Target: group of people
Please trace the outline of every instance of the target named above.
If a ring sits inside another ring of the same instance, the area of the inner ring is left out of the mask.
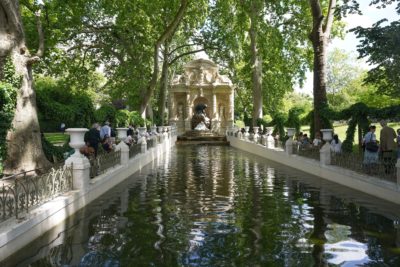
[[[107,152],[111,152],[115,145],[115,136],[116,138],[115,130],[112,128],[110,123],[107,120],[102,127],[98,123],[94,123],[88,132],[86,132],[84,139],[86,146],[82,148],[82,153],[88,156],[92,156],[96,157],[98,153],[99,145],[101,145],[102,149]]]
[[[388,126],[386,121],[382,120],[380,123],[382,127],[380,134],[380,138],[378,142],[375,132],[376,130],[376,126],[372,125],[369,127],[369,131],[364,137],[362,141],[363,146],[364,150],[364,157],[363,161],[364,165],[370,166],[378,163],[380,154],[382,161],[385,168],[385,172],[388,173],[394,168],[393,160],[400,157],[400,129],[397,129],[397,132],[392,128]]]
[[[314,139],[311,141],[307,134],[305,133],[300,132],[297,137],[297,141],[298,145],[305,149],[310,148],[320,148],[323,144],[323,143],[320,132],[316,132],[315,135]],[[330,144],[331,150],[333,152],[337,153],[341,153],[341,148],[342,144],[337,134],[333,134],[333,139]]]
[[[98,123],[94,123],[89,131],[85,135],[84,140],[86,145],[81,149],[81,153],[87,156],[91,156],[96,157],[98,153],[99,147],[100,145],[105,152],[110,152],[114,149],[116,141],[116,136],[115,131],[111,126],[110,122],[106,121],[101,127]],[[139,136],[138,132],[133,125],[129,125],[127,132],[127,136],[121,141],[125,142],[129,146],[138,143]],[[146,137],[150,135],[150,134],[146,132]]]

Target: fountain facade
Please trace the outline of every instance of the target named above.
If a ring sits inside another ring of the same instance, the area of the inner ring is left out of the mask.
[[[170,89],[169,98],[169,121],[170,125],[176,124],[179,136],[196,129],[197,123],[195,126],[194,118],[197,116],[199,107],[205,107],[203,115],[210,120],[208,126],[206,122],[206,129],[202,125],[198,127],[200,129],[207,130],[215,134],[224,135],[226,130],[233,126],[234,104],[234,93],[232,83],[228,77],[224,75],[220,75],[218,71],[218,65],[209,60],[203,59],[198,59],[188,62],[184,67],[184,73],[173,78]]]

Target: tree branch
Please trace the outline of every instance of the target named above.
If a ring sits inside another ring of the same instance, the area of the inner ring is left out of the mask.
[[[335,10],[336,8],[336,0],[330,0],[329,3],[328,12],[325,23],[324,28],[324,30],[325,38],[329,39],[330,37],[331,30],[333,23]]]
[[[206,47],[199,49],[186,52],[179,55],[172,59],[169,64],[171,65],[177,61],[179,59],[187,55],[194,54],[198,52],[205,51],[208,49],[212,49],[216,50],[219,48],[213,47]]]
[[[38,34],[39,40],[39,45],[38,49],[36,53],[36,56],[41,58],[43,56],[44,52],[45,45],[44,34],[42,25],[40,17],[41,13],[41,12],[40,8],[39,10],[35,12],[37,27]]]
[[[172,22],[168,26],[157,41],[155,45],[153,59],[154,60],[153,67],[153,72],[152,77],[146,90],[143,97],[141,105],[140,110],[142,117],[145,117],[145,111],[153,93],[157,82],[159,69],[158,71],[159,65],[158,58],[159,54],[159,50],[161,46],[167,38],[171,37],[175,32],[184,15],[188,5],[188,0],[181,0],[180,8],[179,9]]]
[[[179,46],[175,48],[168,53],[168,56],[170,56],[175,52],[180,49],[185,48],[183,47],[188,47],[197,45],[201,45],[198,43],[193,43],[191,44],[187,44]]]

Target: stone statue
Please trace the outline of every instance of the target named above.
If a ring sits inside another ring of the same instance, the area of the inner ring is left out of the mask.
[[[210,126],[211,126],[210,120],[207,116],[205,111],[208,105],[201,103],[195,107],[195,113],[192,118],[191,121],[191,126],[192,130],[210,130]]]

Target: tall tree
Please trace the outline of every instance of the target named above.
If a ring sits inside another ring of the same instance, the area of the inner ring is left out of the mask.
[[[311,53],[307,42],[308,30],[311,17],[307,12],[309,7],[305,1],[282,1],[278,0],[270,1],[227,0],[213,2],[210,6],[210,16],[202,31],[203,37],[207,43],[212,43],[220,49],[209,51],[210,56],[223,67],[222,71],[228,74],[236,86],[236,105],[243,114],[245,110],[253,108],[258,114],[251,114],[257,119],[264,111],[271,113],[278,111],[282,100],[286,92],[292,91],[295,83],[302,81],[311,61],[310,57]],[[258,87],[261,88],[261,96],[254,95]],[[261,103],[262,111],[258,108]]]
[[[320,0],[309,0],[309,2],[313,19],[312,29],[309,36],[312,43],[314,53],[313,74],[314,115],[314,130],[316,132],[325,127],[324,122],[325,121],[322,114],[323,110],[327,105],[326,82],[326,48],[331,36],[331,30],[333,25],[336,6],[336,0],[329,0],[328,6],[326,8],[326,15],[324,15],[324,11]]]
[[[354,31],[358,38],[363,38],[359,46],[358,44],[358,50],[360,58],[367,58],[367,62],[374,66],[370,71],[369,69],[365,82],[376,85],[380,93],[391,96],[396,97],[400,96],[400,44],[400,20],[393,22],[385,26],[381,25],[388,20],[384,19],[376,23],[372,27],[366,28],[358,27],[354,29]]]
[[[188,0],[181,0],[179,9],[173,19],[170,23],[165,29],[157,40],[154,47],[153,62],[153,71],[151,79],[147,87],[142,96],[142,99],[140,107],[140,113],[144,119],[146,110],[146,109],[150,101],[155,89],[158,80],[159,66],[159,59],[160,47],[164,44],[167,39],[172,37],[179,25],[185,14],[186,10],[188,6]]]
[[[15,0],[0,0],[0,73],[2,73],[3,62],[7,57],[11,57],[14,66],[17,74],[21,76],[21,86],[17,92],[17,101],[15,113],[12,126],[7,135],[7,158],[4,165],[4,172],[7,173],[30,170],[46,167],[50,165],[45,156],[42,149],[41,136],[37,115],[37,110],[35,94],[33,83],[32,65],[40,60],[44,52],[44,38],[41,26],[40,15],[40,11],[36,12],[39,41],[39,47],[35,55],[31,55],[26,45],[22,19],[21,18],[19,1]]]
[[[250,20],[250,25],[249,29],[250,41],[251,66],[252,72],[252,81],[253,101],[253,105],[252,120],[253,126],[257,126],[257,120],[262,119],[263,115],[263,105],[262,82],[262,56],[259,51],[258,36],[258,23],[260,15],[260,11],[263,11],[264,6],[262,1],[251,1],[250,6],[248,12]]]

